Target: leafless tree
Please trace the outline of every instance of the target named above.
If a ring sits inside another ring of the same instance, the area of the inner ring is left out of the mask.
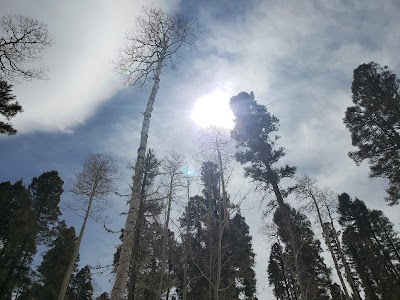
[[[161,299],[161,297],[167,260],[167,248],[169,227],[171,212],[171,207],[173,200],[180,196],[177,194],[184,184],[183,182],[184,176],[182,169],[184,165],[184,157],[176,152],[172,152],[171,154],[163,159],[162,168],[164,175],[164,180],[163,184],[166,190],[167,199],[166,207],[164,224],[163,233],[162,248],[161,267],[160,271],[159,284],[156,296],[156,299]]]
[[[112,293],[112,300],[119,300],[123,299],[126,288],[130,265],[134,227],[136,222],[140,197],[141,178],[142,176],[151,116],[155,100],[159,87],[161,71],[167,67],[174,68],[181,57],[178,51],[185,46],[194,47],[199,33],[198,23],[194,20],[190,20],[179,14],[167,13],[157,8],[143,8],[143,15],[137,18],[133,30],[126,35],[127,45],[121,50],[120,55],[116,62],[116,69],[126,84],[142,88],[152,83],[152,87],[145,111],[143,115],[140,144],[137,154],[131,199],[123,234],[123,243],[121,249],[121,253],[117,269],[115,282]]]
[[[345,258],[341,248],[337,232],[334,225],[331,213],[331,200],[334,199],[333,192],[328,189],[322,189],[317,186],[317,181],[306,175],[302,176],[297,178],[296,187],[294,190],[297,200],[303,204],[305,211],[306,209],[309,213],[313,212],[316,213],[319,225],[321,226],[323,237],[328,248],[334,263],[335,269],[339,278],[342,288],[345,294],[346,299],[352,299],[348,291],[342,274],[340,268],[340,260],[342,260],[346,275],[353,293],[353,297],[358,300],[361,300],[358,290],[351,274],[350,268]],[[330,238],[325,225],[327,221],[331,229],[331,235],[333,235],[339,256],[338,258],[331,244]]]
[[[58,300],[63,300],[67,289],[76,259],[78,255],[80,246],[88,219],[94,211],[97,212],[104,207],[105,201],[108,201],[107,198],[115,189],[117,169],[115,161],[110,155],[104,154],[89,154],[83,164],[83,168],[82,172],[78,173],[72,182],[69,191],[73,193],[80,201],[80,204],[76,206],[81,208],[84,215],[84,219],[77,242],[66,273],[63,282],[58,298]]]
[[[46,77],[46,71],[43,67],[33,68],[29,64],[41,58],[43,54],[52,43],[50,36],[47,29],[47,25],[35,19],[20,15],[7,15],[0,18],[0,78],[7,81],[16,81],[20,78],[25,80],[36,79],[42,79]]]

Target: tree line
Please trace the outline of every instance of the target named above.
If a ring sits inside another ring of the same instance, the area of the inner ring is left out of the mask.
[[[159,161],[153,149],[147,149],[150,122],[163,68],[174,67],[182,57],[180,51],[186,46],[193,47],[200,33],[197,22],[179,14],[167,13],[155,8],[145,8],[143,17],[137,18],[135,28],[127,37],[128,44],[116,62],[116,68],[126,83],[142,88],[152,85],[143,120],[126,223],[121,232],[121,245],[117,247],[113,260],[115,280],[110,299],[257,299],[253,249],[249,228],[240,212],[240,206],[232,202],[228,190],[226,144],[228,139],[219,129],[211,129],[203,142],[207,153],[201,161],[200,174],[201,194],[192,196],[190,175],[184,173],[184,159],[176,153]],[[269,280],[277,299],[398,299],[400,282],[399,238],[388,218],[380,211],[368,209],[361,200],[342,193],[334,201],[308,177],[297,178],[295,185],[285,184],[295,178],[296,167],[279,163],[286,150],[278,146],[279,120],[255,100],[254,93],[241,92],[229,100],[235,119],[230,136],[236,147],[235,159],[244,166],[244,176],[252,179],[263,193],[273,193],[273,229],[268,233],[274,237],[268,268]],[[79,197],[84,219],[78,238],[74,229],[60,219],[59,204],[63,182],[56,171],[43,173],[26,188],[21,181],[1,183],[0,202],[2,215],[0,229],[1,271],[0,296],[7,299],[92,299],[93,292],[89,265],[78,270],[79,250],[87,220],[94,213],[93,206],[114,192],[115,170],[112,158],[99,154],[88,156],[70,191]],[[399,193],[399,99],[399,80],[388,68],[372,62],[355,68],[352,86],[353,106],[348,107],[343,121],[352,134],[352,145],[358,147],[348,155],[358,164],[365,160],[369,162],[372,176],[388,179],[387,200],[390,205],[398,204]],[[30,79],[43,76],[42,70],[23,69],[17,63],[36,58],[50,43],[44,25],[28,18],[4,17],[1,23],[7,34],[0,42],[1,100],[1,113],[8,120],[22,109],[11,93],[11,85],[5,80],[19,76]],[[316,238],[310,221],[302,210],[313,211],[340,284],[332,281],[332,272],[322,257],[322,243]],[[33,43],[32,56],[19,54],[19,47],[9,47],[29,35],[29,29],[38,30],[39,43]],[[179,200],[183,203],[184,211],[172,231],[172,213]],[[47,249],[38,268],[32,266],[33,258],[40,247]],[[1,123],[1,133],[16,134],[10,123]],[[288,203],[294,200],[304,203],[301,210]],[[186,202],[180,199],[186,187]],[[109,299],[105,292],[97,299]]]

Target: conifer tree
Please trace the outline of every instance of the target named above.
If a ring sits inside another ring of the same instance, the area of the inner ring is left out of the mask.
[[[385,232],[381,227],[376,226],[377,215],[383,216],[383,214],[368,210],[363,201],[357,199],[353,200],[346,194],[339,195],[339,206],[338,210],[340,214],[339,223],[344,227],[343,238],[344,247],[351,259],[353,267],[357,272],[362,284],[367,299],[396,299],[399,297],[400,275],[399,261],[396,255],[395,249],[390,245],[386,233],[390,235],[393,243],[398,245],[398,238],[392,229],[392,225],[386,218],[385,222],[387,224]],[[385,218],[378,218],[384,220]]]
[[[16,116],[17,114],[22,112],[22,106],[15,100],[15,96],[12,93],[12,85],[1,79],[0,75],[0,113],[8,122],[12,118]],[[0,121],[0,134],[5,134],[12,135],[16,134],[17,130],[13,127],[11,123],[2,121]]]
[[[369,161],[370,167],[370,176],[375,177],[382,177],[389,180],[389,184],[387,189],[388,195],[386,198],[390,205],[398,204],[400,197],[400,172],[397,167],[400,163],[400,81],[394,73],[387,67],[382,67],[378,64],[374,62],[360,65],[353,71],[352,98],[354,105],[347,108],[343,121],[351,132],[352,144],[359,149],[349,152],[349,156],[358,164],[365,160]]]
[[[67,300],[92,300],[93,294],[93,288],[91,274],[89,266],[85,266],[76,274],[68,287],[67,294]]]

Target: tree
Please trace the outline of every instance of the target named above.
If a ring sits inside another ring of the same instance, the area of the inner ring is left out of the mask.
[[[22,112],[22,106],[15,100],[15,96],[11,93],[12,86],[5,81],[0,79],[0,114],[4,116],[6,119],[8,121],[18,113]],[[0,121],[0,134],[14,135],[18,130],[14,129],[11,123]]]
[[[91,275],[90,268],[89,266],[86,266],[80,270],[74,277],[68,288],[67,294],[68,300],[92,300],[93,292],[93,288]]]
[[[374,62],[361,65],[353,71],[352,96],[354,105],[347,108],[343,121],[351,133],[352,145],[357,147],[357,150],[349,152],[349,156],[358,164],[365,160],[369,161],[370,167],[370,177],[382,177],[388,179],[389,183],[387,190],[388,195],[386,198],[390,205],[398,204],[400,199],[400,170],[398,166],[400,165],[400,82],[394,73],[392,73],[388,67],[382,67],[378,64]]]
[[[64,280],[58,297],[59,300],[63,300],[73,271],[74,265],[79,253],[80,246],[88,219],[92,215],[94,211],[97,212],[104,210],[104,200],[107,203],[106,197],[110,195],[115,189],[115,176],[117,172],[115,161],[111,156],[104,154],[89,154],[83,164],[83,171],[77,174],[71,186],[70,191],[84,203],[86,207],[82,208],[81,204],[78,205],[80,209],[84,211],[84,220],[67,270],[64,276]]]
[[[254,299],[256,290],[255,291],[254,255],[248,226],[242,216],[238,212],[229,222],[228,230],[224,230],[224,221],[220,216],[224,214],[219,184],[220,178],[218,165],[212,162],[203,162],[202,171],[203,196],[198,195],[190,198],[181,221],[181,226],[184,230],[183,241],[189,241],[190,250],[188,252],[188,268],[186,272],[189,279],[188,287],[186,291],[188,299],[197,299],[201,294],[204,299]],[[179,291],[183,291],[182,280],[179,286]]]
[[[141,88],[152,82],[153,84],[144,115],[142,125],[140,144],[137,154],[131,199],[124,231],[120,260],[117,269],[115,282],[112,293],[112,300],[121,300],[125,292],[129,272],[134,226],[136,222],[140,197],[141,178],[143,174],[144,159],[146,151],[150,120],[155,100],[159,88],[161,69],[174,66],[180,60],[179,51],[183,46],[193,46],[198,36],[198,26],[194,20],[188,20],[181,15],[163,12],[161,9],[145,8],[144,12],[145,16],[138,17],[133,31],[127,35],[127,45],[117,61],[116,66],[125,83],[136,86]]]
[[[315,213],[319,223],[325,243],[327,246],[333,261],[335,269],[340,281],[342,290],[344,291],[345,299],[351,300],[350,295],[348,292],[340,267],[340,259],[344,258],[338,239],[337,232],[335,228],[330,210],[329,203],[334,198],[329,196],[333,194],[328,189],[321,189],[316,185],[316,181],[308,176],[303,176],[297,179],[295,191],[296,198],[304,204],[307,211]],[[358,290],[350,273],[346,260],[342,259],[342,264],[344,265],[348,280],[353,291],[354,297],[359,300],[361,300]],[[325,220],[329,217],[329,221]]]
[[[161,268],[160,272],[159,283],[156,299],[160,299],[162,293],[165,273],[166,269],[167,261],[167,247],[168,241],[169,227],[171,212],[171,206],[173,201],[176,200],[178,190],[182,186],[183,174],[182,170],[184,162],[183,156],[175,152],[173,152],[163,160],[162,167],[166,182],[165,181],[166,187],[167,201],[166,206],[165,219],[163,231],[162,251],[161,260]]]
[[[238,150],[236,154],[236,160],[243,164],[248,164],[245,168],[245,176],[251,177],[254,181],[259,183],[264,190],[272,190],[275,196],[281,212],[286,232],[292,241],[289,245],[293,247],[292,252],[295,254],[299,253],[298,245],[295,240],[295,236],[292,232],[289,210],[284,202],[283,194],[279,185],[281,180],[286,177],[293,177],[296,168],[287,165],[280,167],[276,167],[276,163],[286,154],[284,148],[275,146],[279,136],[272,136],[279,126],[279,120],[268,112],[265,106],[258,104],[254,97],[253,93],[250,94],[242,92],[230,99],[230,106],[235,117],[233,130],[231,132],[231,136],[236,142]],[[295,265],[296,271],[299,277],[299,282],[302,298],[307,300],[307,287],[310,280],[307,273],[300,271],[304,268],[301,256],[294,255]]]
[[[42,174],[38,177],[34,177],[28,187],[28,190],[32,198],[33,207],[36,212],[39,232],[38,233],[38,239],[39,243],[44,242],[48,242],[54,233],[53,231],[54,227],[59,220],[61,214],[59,206],[58,206],[61,199],[61,195],[63,192],[63,181],[59,176],[58,171],[50,171]]]
[[[16,288],[23,289],[31,284],[31,264],[36,251],[36,236],[38,231],[36,214],[32,206],[32,200],[27,189],[23,185],[22,181],[18,181],[14,185],[9,182],[4,182],[0,184],[0,299],[11,299],[11,294]]]
[[[278,234],[280,238],[285,245],[285,251],[288,256],[288,262],[296,270],[295,275],[296,282],[299,286],[301,292],[301,275],[306,275],[302,277],[308,279],[304,297],[302,295],[301,299],[330,299],[331,288],[332,284],[330,277],[330,272],[321,256],[322,249],[319,241],[315,239],[314,234],[311,228],[311,223],[304,214],[300,213],[286,204],[287,208],[290,212],[290,216],[291,228],[288,232],[283,215],[283,209],[280,207],[275,211],[273,219],[278,228]],[[296,267],[296,259],[302,261],[300,275]],[[290,244],[296,243],[295,248]],[[292,250],[297,248],[297,253]]]
[[[34,292],[37,298],[33,299],[57,299],[58,296],[63,283],[63,279],[68,269],[76,245],[77,239],[74,227],[68,227],[63,220],[57,227],[57,238],[51,243],[50,248],[45,254],[41,263],[37,269],[41,284],[36,286]],[[76,259],[74,262],[74,269],[75,267]]]
[[[43,54],[52,43],[47,29],[47,25],[37,20],[20,15],[9,15],[1,17],[0,22],[0,79],[13,81],[21,77],[28,80],[33,79],[40,79],[45,77],[45,70],[42,68],[30,68],[29,64],[41,58]]]
[[[391,240],[395,245],[399,243],[399,239],[393,231],[393,226],[386,218],[382,218],[383,214],[368,210],[364,202],[358,199],[352,200],[349,195],[344,193],[339,196],[339,206],[338,211],[340,215],[339,223],[344,227],[343,238],[343,243],[348,256],[350,256],[353,267],[356,271],[362,283],[367,299],[398,299],[400,292],[399,288],[400,284],[400,262],[397,257],[396,250],[390,244],[386,234],[390,232]],[[376,225],[386,223],[386,230],[382,230],[383,227]]]
[[[96,300],[110,300],[109,294],[106,292],[102,293],[98,298],[97,296]]]

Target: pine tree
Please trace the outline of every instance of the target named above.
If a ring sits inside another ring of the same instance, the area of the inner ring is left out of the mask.
[[[400,274],[399,261],[396,256],[395,250],[391,246],[384,231],[380,227],[376,226],[378,219],[384,220],[385,218],[377,218],[378,215],[384,216],[375,211],[371,211],[365,206],[364,202],[358,199],[353,200],[346,194],[339,195],[339,206],[338,210],[340,214],[339,223],[344,227],[343,238],[344,247],[351,259],[353,267],[357,272],[362,283],[367,299],[399,299]],[[392,229],[392,225],[386,218],[385,222],[390,226],[386,226],[386,233],[390,233],[393,242],[397,243],[398,239]]]
[[[32,200],[28,191],[24,186],[21,180],[12,185],[10,182],[4,182],[0,184],[0,299],[11,299],[11,293],[16,289],[26,290],[31,285],[31,264],[36,251],[36,237],[38,230],[36,213],[33,208]]]
[[[0,115],[4,116],[7,121],[16,116],[17,114],[22,112],[22,106],[15,100],[15,96],[12,93],[12,85],[3,80],[0,80]],[[17,130],[13,128],[12,124],[7,122],[0,121],[0,134],[5,134],[12,135],[16,134]]]
[[[387,178],[389,180],[388,195],[386,199],[390,205],[397,204],[400,198],[400,172],[397,167],[400,163],[400,81],[392,71],[387,67],[382,67],[378,64],[374,62],[361,65],[354,70],[352,88],[352,97],[354,106],[348,107],[343,120],[350,132],[352,137],[352,145],[359,148],[348,155],[358,164],[367,159],[371,168],[370,176]]]
[[[50,244],[50,249],[43,255],[43,260],[37,269],[39,276],[40,284],[35,287],[36,291],[37,299],[56,299],[60,291],[65,273],[66,272],[73,253],[77,239],[74,227],[68,227],[63,220],[57,227],[56,239]]]
[[[66,295],[68,300],[92,300],[93,294],[93,290],[91,274],[89,266],[86,266],[80,270],[74,277],[69,286]]]

